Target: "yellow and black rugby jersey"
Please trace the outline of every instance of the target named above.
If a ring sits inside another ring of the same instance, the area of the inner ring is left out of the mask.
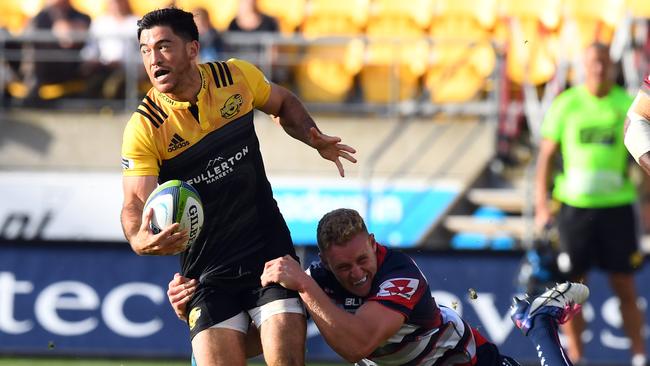
[[[232,59],[226,62],[216,62],[198,65],[201,75],[201,87],[196,108],[189,103],[176,101],[153,89],[149,91],[125,128],[122,151],[125,176],[157,175],[159,183],[174,179],[187,181],[199,192],[204,208],[204,225],[201,233],[190,249],[181,255],[182,273],[189,278],[200,278],[202,283],[218,283],[224,279],[237,282],[237,286],[259,286],[259,278],[265,261],[287,254],[295,254],[288,229],[273,198],[270,184],[266,176],[258,141],[253,124],[254,109],[266,103],[270,94],[270,84],[256,67],[245,61]]]
[[[192,107],[189,102],[176,101],[159,92],[155,88],[151,88],[130,119],[124,131],[122,150],[122,160],[123,174],[129,176],[158,175],[162,161],[172,158],[199,141],[211,132],[220,128],[266,103],[270,94],[270,84],[256,67],[242,60],[232,59],[226,62],[214,62],[198,65],[201,77],[201,86],[196,107]]]

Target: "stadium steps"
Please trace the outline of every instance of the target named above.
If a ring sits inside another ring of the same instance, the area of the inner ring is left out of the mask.
[[[342,137],[344,143],[357,149],[358,164],[344,163],[347,179],[380,179],[398,181],[417,181],[427,183],[451,182],[467,188],[490,161],[494,148],[494,125],[476,120],[434,120],[427,118],[408,120],[380,117],[343,117],[327,115],[314,115],[315,119],[323,133]],[[80,112],[67,112],[54,110],[42,111],[26,109],[13,109],[0,113],[0,168],[26,170],[109,170],[120,171],[120,151],[123,129],[131,114],[106,111]],[[338,175],[333,164],[306,148],[304,144],[288,137],[281,127],[263,114],[257,114],[255,123],[267,171],[270,176],[326,178],[338,179]],[[370,162],[371,154],[381,152],[374,163]]]
[[[521,213],[525,207],[526,192],[520,188],[473,188],[468,193],[468,199],[477,206],[490,206],[498,208],[509,213]]]
[[[533,224],[531,220],[518,216],[490,219],[477,217],[469,215],[448,215],[444,221],[445,228],[453,232],[464,232],[479,233],[489,237],[493,237],[507,235],[519,240],[523,239],[528,232],[529,234]]]

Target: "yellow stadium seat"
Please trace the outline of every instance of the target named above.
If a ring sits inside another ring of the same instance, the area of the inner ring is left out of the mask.
[[[52,100],[74,94],[78,94],[84,92],[86,89],[86,84],[85,80],[72,80],[59,83],[44,84],[40,86],[38,91],[39,97],[43,100]],[[24,83],[17,81],[8,83],[7,88],[8,93],[13,97],[19,99],[24,99],[28,93],[28,88]]]
[[[291,34],[295,32],[297,28],[301,25],[305,17],[306,5],[306,0],[258,0],[258,4],[260,11],[276,18],[279,23],[281,32],[287,34]]]
[[[506,74],[510,81],[520,85],[525,84],[541,85],[552,79],[556,72],[558,60],[558,52],[566,50],[560,48],[558,31],[561,23],[560,0],[551,0],[543,2],[525,2],[517,0],[501,0],[499,12],[501,20],[495,32],[497,38],[504,46],[504,51],[506,66]]]
[[[632,16],[636,18],[643,18],[650,19],[650,1],[646,0],[627,0],[627,9]]]
[[[129,0],[129,3],[133,12],[136,16],[140,17],[149,12],[158,9],[166,8],[173,5],[179,6],[174,0]]]
[[[420,88],[420,79],[428,67],[429,43],[425,38],[432,18],[433,0],[422,0],[406,2],[399,0],[375,0],[371,5],[369,18],[366,31],[369,41],[365,54],[365,64],[361,72],[360,78],[363,96],[367,102],[385,103],[416,98],[419,94]]]
[[[0,11],[3,15],[0,19],[0,28],[5,28],[12,33],[16,34],[23,30],[29,18],[25,15],[20,6],[20,2],[15,0],[7,0],[0,3]]]
[[[363,53],[363,43],[356,39],[349,40],[343,39],[331,43],[322,41],[332,37],[353,37],[362,34],[368,15],[368,0],[311,0],[307,9],[306,15],[302,28],[302,34],[307,38],[314,39],[316,44],[306,47],[303,62],[296,68],[296,83],[301,96],[307,101],[316,102],[342,102],[347,98],[354,84],[354,77],[361,69]]]
[[[432,18],[433,12],[434,0],[413,0],[409,1],[397,0],[375,0],[371,3],[370,12],[370,17],[369,22],[371,23],[377,20],[391,16],[395,18],[399,18],[408,23],[412,23],[409,27],[425,30],[429,28]]]
[[[473,45],[461,44],[451,41],[441,41],[434,46],[432,52],[432,62],[425,79],[425,85],[429,91],[431,102],[436,103],[455,103],[468,101],[476,97],[478,93],[486,88],[488,78],[493,71],[496,63],[495,51],[489,43],[480,43]]]
[[[24,0],[20,2],[21,8],[25,15],[29,18],[31,18],[38,14],[46,5],[46,0]],[[7,0],[3,0],[3,2],[5,1]]]
[[[563,32],[566,32],[563,37],[564,45],[570,51],[578,52],[579,55],[590,44],[594,42],[611,43],[614,34],[617,26],[624,16],[625,8],[625,0],[564,0],[562,9],[563,17]]]
[[[15,35],[23,31],[29,20],[40,11],[43,6],[43,0],[2,0],[0,3],[0,24],[0,28],[5,28]]]
[[[211,22],[214,27],[220,31],[226,31],[230,23],[235,17],[237,13],[239,5],[239,0],[175,0],[176,6],[190,12],[197,7],[202,7],[206,9],[210,17]]]
[[[12,81],[7,84],[7,90],[8,92],[13,98],[22,99],[26,97],[29,91],[28,87],[23,83],[18,81]]]
[[[463,27],[461,33],[479,34],[482,36],[488,36],[495,24],[497,15],[496,10],[497,0],[436,0],[434,3],[434,26],[436,26],[438,21],[442,21],[449,26],[449,23],[457,22],[461,25],[471,23],[472,25],[468,27]],[[458,35],[457,32],[447,28],[436,27],[432,32],[440,32],[447,31],[446,35]]]
[[[334,36],[344,36],[361,34],[368,20],[369,0],[310,0],[307,7],[302,32],[305,37]]]
[[[68,95],[81,93],[86,90],[86,84],[85,80],[73,80],[65,82],[50,84],[45,84],[39,87],[39,97],[44,100],[48,100],[57,99]]]
[[[486,85],[487,78],[493,71],[496,64],[496,54],[491,43],[492,31],[496,22],[496,0],[457,0],[453,1],[437,0],[434,4],[434,16],[430,30],[430,34],[433,39],[433,46],[431,52],[431,64],[425,76],[425,85],[430,94],[431,102],[436,103],[447,103],[468,101],[475,97]]]

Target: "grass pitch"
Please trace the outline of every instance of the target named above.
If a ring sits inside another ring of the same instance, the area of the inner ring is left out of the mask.
[[[191,361],[167,360],[133,360],[121,359],[109,360],[87,359],[61,358],[4,358],[0,357],[0,366],[189,366]],[[346,364],[336,363],[307,363],[307,366],[340,366]],[[253,366],[261,366],[265,364],[259,362],[249,362],[248,365]]]

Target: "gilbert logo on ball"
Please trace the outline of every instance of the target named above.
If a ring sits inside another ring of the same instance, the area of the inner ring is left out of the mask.
[[[150,195],[147,200],[143,211],[143,215],[147,212],[150,207],[153,208],[153,215],[150,225],[151,230],[155,234],[174,223],[180,223],[180,230],[189,229],[189,238],[186,244],[186,248],[190,247],[196,240],[200,234],[203,224],[204,218],[202,202],[198,193],[190,184],[180,180],[170,180],[158,186]]]

